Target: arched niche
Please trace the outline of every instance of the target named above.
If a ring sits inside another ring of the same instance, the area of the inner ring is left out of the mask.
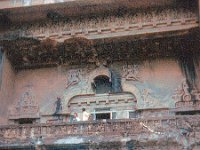
[[[112,83],[110,81],[109,77],[104,75],[100,75],[96,77],[95,76],[93,84],[91,85],[93,85],[93,89],[94,89],[96,94],[98,94],[111,93],[112,89]]]
[[[94,83],[94,79],[99,76],[105,76],[109,78],[110,81],[111,79],[111,74],[109,70],[110,69],[104,66],[101,66],[97,68],[96,69],[89,73],[89,83]]]

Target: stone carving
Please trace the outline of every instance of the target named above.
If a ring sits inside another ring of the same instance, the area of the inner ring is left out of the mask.
[[[175,91],[175,93],[172,98],[177,102],[180,101],[191,101],[191,95],[188,90],[189,88],[188,84],[187,84],[186,80],[184,80],[181,85],[181,86],[178,87]]]
[[[48,25],[42,26],[39,24],[28,29],[27,32],[28,35],[39,35],[44,34],[59,33],[72,31],[72,32],[76,31],[83,32],[87,34],[89,29],[106,28],[122,26],[126,26],[128,24],[135,24],[140,23],[138,24],[144,23],[155,22],[159,22],[177,19],[188,18],[192,18],[197,17],[195,13],[191,11],[185,11],[182,9],[177,9],[175,10],[171,9],[167,9],[169,10],[164,10],[159,12],[159,16],[157,10],[147,13],[138,12],[133,15],[134,14],[128,14],[123,17],[124,18],[120,18],[113,16],[107,17],[102,19],[102,18],[89,19],[79,20],[74,20],[73,22],[67,23],[63,23],[61,22],[57,25],[49,23]]]
[[[139,81],[140,81],[139,74],[139,66],[137,65],[126,65],[128,66],[123,66],[123,76],[126,80]]]
[[[179,117],[175,118],[155,118],[128,120],[114,120],[116,121],[109,120],[105,122],[86,122],[82,123],[66,124],[60,123],[56,125],[51,125],[39,124],[34,126],[30,125],[22,126],[4,126],[0,127],[0,135],[6,140],[15,141],[19,140],[26,139],[32,140],[42,135],[45,139],[46,137],[50,138],[54,138],[58,139],[60,137],[74,135],[104,135],[102,136],[109,135],[118,135],[118,136],[126,134],[129,135],[139,135],[143,133],[154,133],[158,134],[169,133],[169,131],[175,132],[172,129],[171,124],[176,124],[178,129],[184,129],[190,132],[199,131],[192,126],[195,126],[191,123],[195,122],[197,123],[196,127],[200,126],[199,125],[198,120],[200,118],[193,118],[186,116],[186,118]],[[166,126],[166,120],[169,125],[171,126]],[[56,132],[56,137],[54,136]]]
[[[55,116],[59,114],[62,110],[63,105],[62,107],[62,101],[60,97],[57,97],[57,99],[55,103],[54,103],[56,106],[54,114]]]
[[[144,89],[142,92],[142,96],[143,100],[146,105],[151,105],[154,104],[150,101],[149,101],[148,97],[150,96],[151,91],[148,89]]]
[[[180,130],[182,135],[189,136],[190,132],[192,132],[192,127],[190,123],[190,120],[189,122],[185,116],[184,118],[178,119],[177,120],[177,126]]]
[[[158,108],[166,107],[168,106],[167,102],[162,102],[159,98],[155,97],[152,90],[150,89],[145,88],[145,90],[144,88],[141,92],[141,96],[143,100],[142,106],[140,107],[145,108],[153,108],[160,107]]]
[[[92,94],[88,95],[88,94],[83,95],[79,95],[75,96],[69,100],[68,104],[67,105],[70,109],[71,110],[77,110],[80,106],[86,108],[104,108],[108,107],[110,108],[119,106],[122,108],[126,106],[127,106],[131,109],[133,109],[136,105],[137,100],[136,99],[134,95],[127,93],[121,93],[119,94],[106,94],[99,96]]]
[[[82,77],[82,73],[83,73],[81,69],[71,69],[73,70],[69,70],[67,74],[67,84],[66,89],[72,86],[77,84],[81,81]]]
[[[186,80],[184,80],[181,85],[181,86],[178,87],[175,91],[174,95],[172,97],[176,102],[176,107],[182,107],[186,106],[184,107],[193,106],[199,106],[200,102],[200,93],[197,89],[193,88],[190,93],[189,91],[189,87]]]
[[[10,112],[9,119],[13,119],[28,118],[39,118],[39,107],[37,103],[35,101],[34,97],[30,91],[26,91],[22,96],[21,98],[16,104],[13,108],[11,108]]]
[[[6,130],[4,134],[4,138],[8,139],[12,139],[16,138],[16,133],[14,132],[17,132],[13,129],[9,129],[7,130]]]

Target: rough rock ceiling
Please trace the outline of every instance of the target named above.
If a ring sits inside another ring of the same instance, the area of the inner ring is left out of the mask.
[[[59,43],[53,40],[48,39],[41,41],[35,39],[27,38],[19,38],[14,40],[8,41],[1,41],[4,48],[12,64],[16,69],[35,68],[51,66],[55,66],[61,64],[75,64],[77,65],[91,63],[97,63],[102,60],[106,61],[109,63],[116,61],[132,61],[130,62],[148,60],[159,58],[176,57],[181,54],[181,52],[192,54],[198,56],[199,52],[199,43],[198,45],[199,39],[198,35],[200,30],[196,29],[188,33],[190,34],[169,37],[165,37],[149,38],[147,36],[136,40],[131,37],[112,39],[96,40],[89,40],[81,37],[77,38],[73,38],[66,40],[62,43]]]

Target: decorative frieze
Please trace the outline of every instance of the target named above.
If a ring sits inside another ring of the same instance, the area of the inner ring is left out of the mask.
[[[0,135],[7,141],[14,142],[18,140],[35,140],[33,139],[41,136],[41,134],[44,138],[46,137],[54,139],[57,134],[56,138],[73,135],[106,135],[125,135],[123,134],[134,135],[144,133],[150,133],[149,128],[152,128],[154,125],[154,131],[157,132],[158,128],[155,127],[162,127],[162,122],[163,122],[161,118],[156,118],[158,119],[153,119],[143,120],[139,119],[129,120],[130,119],[124,120],[109,120],[106,122],[99,121],[91,122],[83,122],[71,124],[66,124],[60,123],[55,125],[49,124],[27,125],[20,126],[22,125],[4,126],[0,127]],[[168,123],[172,122],[176,122],[176,118],[164,118],[165,120],[168,119]],[[158,130],[164,132],[164,130]]]
[[[137,136],[145,133],[148,134],[153,133],[157,135],[161,135],[168,134],[171,132],[176,132],[177,135],[184,136],[191,135],[199,131],[199,116],[182,116],[178,117],[162,117],[143,119],[139,119],[129,120],[131,119],[123,120],[109,120],[105,122],[100,121],[88,122],[82,122],[70,124],[66,124],[60,123],[55,125],[49,124],[27,125],[20,125],[0,126],[0,134],[3,139],[5,143],[13,143],[19,140],[28,142],[33,141],[37,139],[42,136],[44,138],[56,139],[61,138],[64,136],[74,136],[81,135],[85,136],[90,135],[100,135],[104,136],[111,135],[121,136],[126,135],[130,136],[133,135]]]
[[[34,35],[38,35],[46,33],[50,33],[51,34],[61,32],[66,32],[66,34],[69,32],[70,36],[72,33],[68,31],[72,31],[77,35],[78,31],[83,34],[84,33],[92,34],[95,32],[91,29],[96,29],[96,32],[110,32],[112,31],[108,29],[122,30],[126,29],[127,30],[132,30],[130,29],[135,27],[129,25],[135,25],[141,23],[143,23],[142,27],[143,26],[148,26],[148,23],[154,23],[155,27],[164,21],[171,22],[167,24],[172,24],[176,22],[177,19],[185,20],[181,22],[187,23],[185,21],[190,18],[195,18],[197,17],[195,13],[190,11],[185,11],[181,9],[179,10],[173,10],[167,9],[169,10],[164,10],[158,13],[154,11],[147,13],[139,13],[141,12],[134,14],[135,15],[130,14],[122,18],[118,18],[114,16],[111,16],[107,18],[101,19],[103,18],[96,18],[95,20],[91,19],[87,19],[80,21],[76,20],[72,21],[74,22],[68,23],[48,24],[44,27],[40,25],[34,27],[34,26],[28,29],[29,33]]]
[[[119,107],[123,107],[126,103],[127,106],[131,105],[133,109],[135,104],[136,105],[137,100],[136,99],[134,96],[134,95],[127,93],[121,93],[119,94],[109,94],[97,95],[91,94],[93,95],[78,95],[74,97],[69,101],[68,106],[69,107],[72,109],[80,109],[80,107],[88,107],[88,105],[91,109],[97,107],[97,106],[95,105],[99,105],[98,107],[112,107],[110,106],[116,107],[116,105],[119,105]]]
[[[153,11],[146,13],[142,12],[138,12],[134,14],[129,14],[122,17],[111,16],[106,18],[87,19],[79,20],[74,20],[70,22],[60,22],[56,24],[48,23],[44,25],[36,24],[30,27],[24,27],[22,35],[20,31],[20,36],[33,37],[42,40],[49,38],[58,40],[58,41],[62,42],[67,39],[74,37],[84,37],[90,39],[102,38],[116,36],[120,33],[120,35],[140,34],[144,32],[147,33],[151,29],[157,31],[154,29],[159,29],[159,31],[163,30],[163,27],[165,27],[165,30],[174,30],[176,26],[180,26],[178,29],[184,28],[198,27],[198,15],[193,12],[189,10],[179,9],[176,10],[172,9],[166,9],[159,12]]]

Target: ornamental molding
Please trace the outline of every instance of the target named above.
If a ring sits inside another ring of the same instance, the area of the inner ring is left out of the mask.
[[[56,24],[46,22],[46,24],[42,26],[41,24],[36,24],[30,27],[22,27],[21,29],[17,29],[11,32],[4,35],[0,36],[0,39],[5,39],[12,35],[17,35],[23,37],[35,38],[40,40],[44,40],[49,38],[57,41],[62,42],[68,39],[75,37],[83,37],[89,39],[99,39],[103,38],[123,36],[132,35],[137,35],[149,33],[153,33],[160,32],[181,30],[193,28],[198,26],[198,16],[193,12],[189,11],[185,11],[181,9],[179,10],[173,10],[167,9],[169,10],[164,10],[158,13],[155,11],[150,12],[147,14],[139,12],[134,15],[130,14],[120,18],[112,16],[104,19],[100,18],[95,19],[85,19],[81,21],[75,20],[67,23],[65,22],[60,22]]]

